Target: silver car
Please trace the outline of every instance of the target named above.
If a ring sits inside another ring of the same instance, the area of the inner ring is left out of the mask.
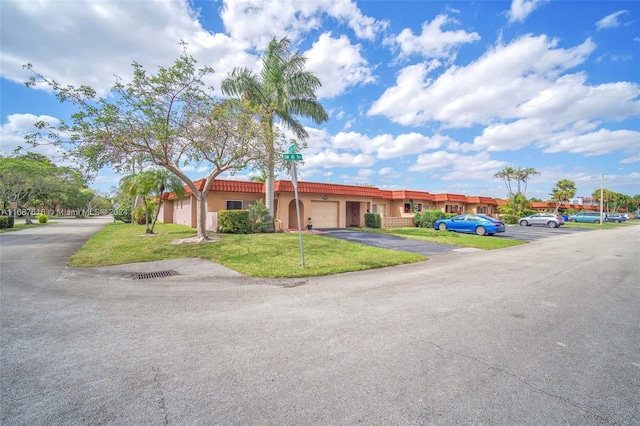
[[[562,216],[550,213],[537,213],[527,217],[520,218],[518,222],[520,226],[542,225],[547,226],[550,228],[556,228],[564,224],[564,220]]]

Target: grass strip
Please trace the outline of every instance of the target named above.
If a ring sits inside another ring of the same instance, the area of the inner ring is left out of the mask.
[[[87,243],[69,259],[68,265],[76,267],[91,267],[192,257],[209,259],[246,275],[256,277],[308,277],[379,268],[427,260],[426,256],[400,251],[383,249],[311,234],[303,234],[303,239],[306,267],[302,269],[298,233],[286,233],[234,235],[230,234],[214,235],[220,240],[209,243],[177,245],[171,241],[195,236],[195,230],[182,225],[168,224],[156,224],[156,235],[145,236],[143,226],[120,223],[108,225],[89,239]]]
[[[489,250],[503,248],[527,243],[525,241],[502,238],[494,238],[491,236],[480,236],[473,234],[469,234],[446,231],[439,231],[428,228],[406,227],[408,228],[386,228],[382,229],[362,228],[356,229],[361,231],[378,233],[439,243],[467,247]]]

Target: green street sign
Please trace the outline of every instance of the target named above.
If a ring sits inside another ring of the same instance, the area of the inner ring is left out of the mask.
[[[302,159],[302,154],[283,154],[283,160],[288,161],[301,161]]]

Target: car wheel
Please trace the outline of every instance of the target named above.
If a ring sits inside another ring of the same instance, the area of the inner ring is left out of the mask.
[[[549,221],[547,225],[548,225],[549,228],[554,228],[558,227],[558,224],[557,223],[553,221]]]
[[[445,231],[443,230],[447,230],[447,225],[444,223],[440,223],[438,226],[438,230]]]
[[[519,225],[522,226],[529,226],[528,222],[525,220],[523,220],[519,222]]]
[[[475,233],[480,236],[483,236],[487,234],[487,231],[485,227],[483,226],[479,226],[475,229]]]
[[[599,221],[601,220],[597,219],[593,221],[594,224],[598,224],[601,222]]]
[[[575,223],[578,221],[575,219],[570,219],[570,221]]]
[[[615,220],[615,223],[621,223],[621,221],[619,220]]]

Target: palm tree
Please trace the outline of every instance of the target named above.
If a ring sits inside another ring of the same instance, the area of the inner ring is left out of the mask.
[[[262,70],[257,74],[246,68],[235,68],[221,84],[222,94],[246,100],[259,109],[260,119],[264,126],[266,151],[266,170],[267,176],[265,193],[266,205],[272,218],[274,214],[274,200],[275,136],[274,124],[276,119],[283,125],[291,130],[301,140],[307,139],[308,134],[296,116],[308,118],[318,124],[328,120],[328,114],[317,100],[315,92],[321,85],[320,80],[312,73],[304,70],[307,59],[298,52],[290,52],[291,43],[286,37],[278,41],[274,37],[262,57]]]
[[[511,185],[511,180],[516,178],[516,169],[509,167],[505,167],[499,172],[495,173],[493,177],[503,179],[508,191],[508,197],[510,198],[513,193]]]
[[[526,197],[527,184],[530,177],[542,174],[533,168],[518,168],[516,171],[518,181],[524,183],[524,189],[523,194]],[[520,187],[518,183],[518,192],[520,192]]]
[[[146,223],[146,233],[153,234],[165,193],[170,192],[174,193],[178,198],[185,194],[184,184],[179,178],[167,170],[161,169],[150,169],[137,174],[128,175],[121,179],[120,184],[123,191],[133,197],[141,196],[145,207]],[[158,204],[153,221],[149,229],[149,212],[147,206],[148,197],[154,198],[158,199]]]
[[[556,186],[552,190],[551,196],[553,200],[557,201],[557,205],[554,211],[554,214],[557,214],[561,204],[564,202],[569,200],[574,197],[577,189],[574,182],[568,179],[562,179],[556,183]]]

